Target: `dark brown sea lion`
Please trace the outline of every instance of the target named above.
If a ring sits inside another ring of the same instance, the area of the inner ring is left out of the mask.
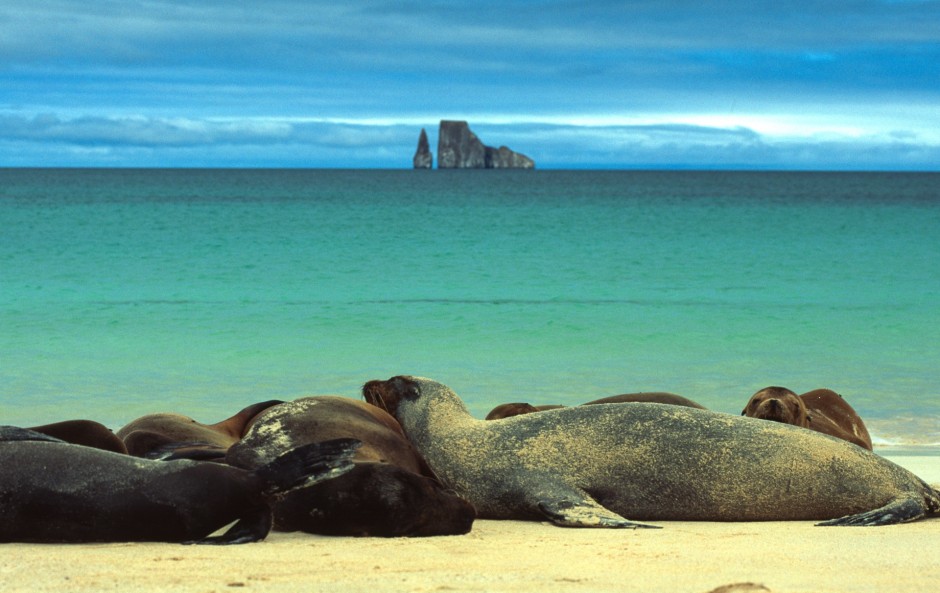
[[[816,520],[821,525],[879,525],[901,523],[940,513],[940,494],[906,469],[851,443],[788,425],[680,406],[603,404],[562,408],[490,422],[474,419],[458,396],[444,384],[425,378],[401,376],[384,381],[371,381],[362,388],[365,400],[392,413],[441,481],[474,504],[481,519],[546,519],[565,526],[640,527],[628,519],[732,521],[787,520]]]
[[[397,421],[384,411],[360,401],[336,396],[319,396],[302,398],[270,408],[256,418],[241,440],[230,449],[226,459],[232,465],[248,469],[254,468],[286,450],[311,442],[334,438],[351,437],[363,442],[354,459],[356,468],[333,483],[323,483],[291,492],[275,505],[275,528],[287,531],[301,530],[319,534],[387,537],[461,534],[470,531],[475,514],[472,505],[441,486],[417,451],[402,431]]]
[[[705,409],[705,407],[687,398],[676,394],[665,392],[638,392],[611,396],[587,402],[580,405],[589,405],[609,403],[657,403]],[[488,413],[485,419],[490,420],[500,419],[518,415],[560,408],[564,406],[558,405],[543,405],[535,406],[522,402],[515,402],[496,406]]]
[[[0,467],[4,468],[0,491],[0,542],[162,541],[225,544],[263,540],[272,524],[270,503],[275,496],[300,486],[334,477],[351,469],[356,440],[348,439],[309,445],[289,452],[252,472],[224,465],[183,460],[166,462],[149,460],[67,443],[27,429],[0,426]],[[234,521],[238,521],[222,535],[210,537],[213,532]]]
[[[741,414],[746,416],[794,425],[846,440],[866,449],[872,450],[871,438],[862,420],[851,406],[837,393],[828,389],[819,389],[800,395],[786,388],[771,386],[758,391],[751,398]]]
[[[486,420],[496,420],[526,414],[563,407],[559,405],[549,405],[537,406],[524,402],[512,402],[498,405],[491,410],[485,417]]]
[[[655,403],[695,408],[700,409],[706,409],[705,407],[692,400],[677,394],[666,392],[639,392],[617,395],[603,398],[587,402],[582,405],[589,405],[611,403]]]
[[[150,414],[136,419],[117,431],[117,436],[123,440],[129,454],[134,456],[155,459],[177,459],[184,458],[223,461],[225,451],[242,437],[249,424],[258,414],[275,405],[284,403],[280,400],[270,400],[248,406],[229,418],[211,425],[203,424],[190,417],[173,413],[162,413]]]
[[[127,450],[122,440],[103,424],[89,420],[68,420],[29,428],[27,429],[50,436],[69,443],[92,447],[113,452],[126,454]]]

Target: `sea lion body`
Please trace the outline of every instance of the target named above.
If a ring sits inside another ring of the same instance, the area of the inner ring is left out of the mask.
[[[40,426],[30,427],[29,429],[61,440],[69,443],[101,449],[118,453],[127,453],[127,449],[122,439],[104,425],[95,421],[87,420],[67,420]]]
[[[429,469],[421,456],[403,432],[397,420],[382,410],[361,401],[339,396],[311,396],[280,403],[266,409],[254,418],[236,448],[228,454],[228,462],[238,467],[253,468],[272,459],[287,450],[304,444],[336,438],[351,437],[363,442],[356,453],[355,460],[389,463],[416,473],[428,473]]]
[[[852,442],[869,450],[873,449],[871,438],[867,428],[861,418],[857,413],[840,394],[828,389],[818,389],[800,395],[809,413],[809,420],[808,427],[822,433]]]
[[[525,414],[534,413],[551,409],[556,409],[564,406],[558,405],[541,405],[537,406],[524,402],[510,402],[495,406],[485,417],[486,420],[497,420]]]
[[[808,429],[842,439],[869,450],[873,449],[871,438],[862,420],[852,407],[837,393],[828,389],[819,389],[800,395],[784,387],[771,386],[760,390],[753,394],[741,414],[749,417],[783,423]]]
[[[679,395],[667,392],[638,392],[611,396],[587,402],[580,405],[591,405],[609,403],[658,403],[706,409],[705,407],[689,399]],[[491,410],[484,419],[489,420],[501,419],[524,414],[539,412],[564,407],[560,405],[534,405],[524,402],[513,402],[498,405]]]
[[[248,406],[230,417],[214,424],[203,424],[190,417],[174,413],[161,413],[149,414],[134,420],[117,431],[117,436],[123,440],[129,454],[134,456],[155,459],[179,459],[183,458],[221,461],[229,447],[239,440],[255,417],[267,409],[283,402],[279,400],[270,400]]]
[[[397,377],[365,384],[363,392],[368,402],[388,408],[442,481],[472,502],[481,518],[507,519],[546,518],[565,526],[637,526],[629,520],[702,520],[715,521],[812,520],[835,524],[887,524],[917,519],[940,510],[940,494],[909,472],[884,459],[847,442],[790,426],[691,408],[656,404],[601,404],[558,409],[491,422],[473,419],[457,395],[445,385],[423,378]]]
[[[323,480],[349,470],[355,442],[351,440],[293,451],[255,472],[217,464],[207,464],[186,460],[159,462],[67,443],[24,429],[0,426],[0,465],[5,469],[0,485],[0,541],[36,542],[151,541],[217,543],[242,543],[265,538],[271,525],[270,496],[288,490],[304,480]],[[213,538],[207,536],[232,521],[238,521],[226,534]]]
[[[300,530],[316,534],[387,537],[461,534],[470,531],[475,515],[472,505],[458,496],[445,490],[433,475],[424,460],[404,434],[397,421],[384,411],[361,401],[335,396],[313,396],[299,399],[270,408],[256,418],[240,441],[228,451],[227,462],[235,466],[250,469],[267,462],[284,451],[310,442],[347,437],[363,442],[354,457],[355,469],[330,481],[295,490],[278,500],[274,507],[275,529],[287,531]]]
[[[702,409],[706,409],[705,407],[690,399],[677,394],[666,392],[637,392],[606,397],[587,402],[581,405],[591,405],[611,403],[656,403]]]

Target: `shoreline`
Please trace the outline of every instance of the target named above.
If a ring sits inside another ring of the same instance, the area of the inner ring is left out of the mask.
[[[926,591],[940,583],[940,568],[930,551],[940,540],[940,517],[901,525],[878,527],[815,527],[812,522],[656,522],[662,530],[569,529],[540,522],[478,520],[468,535],[427,538],[357,538],[274,532],[262,543],[232,546],[190,546],[162,543],[64,544],[0,544],[0,580],[4,593],[140,591],[197,593],[241,591],[420,592],[596,592],[709,593],[722,586],[737,583],[755,583],[733,591],[770,591],[774,593],[850,593]],[[886,456],[932,484],[940,484],[940,451],[890,451]]]

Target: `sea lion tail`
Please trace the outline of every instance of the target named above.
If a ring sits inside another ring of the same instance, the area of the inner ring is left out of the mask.
[[[283,494],[297,488],[314,484],[321,481],[339,476],[353,468],[352,457],[362,442],[348,437],[300,446],[281,455],[270,462],[254,471],[255,475],[263,481],[262,491],[265,496],[274,496]]]

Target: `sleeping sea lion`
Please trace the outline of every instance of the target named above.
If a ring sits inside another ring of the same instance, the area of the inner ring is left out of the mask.
[[[758,391],[751,398],[741,414],[745,416],[784,423],[805,428],[845,440],[869,450],[873,449],[870,436],[864,423],[852,407],[837,393],[828,389],[818,389],[799,396],[787,388],[772,386]]]
[[[0,488],[0,542],[88,542],[155,541],[230,544],[257,541],[266,537],[272,523],[270,503],[274,497],[298,487],[340,475],[352,468],[351,458],[358,443],[351,438],[310,445],[289,452],[252,472],[220,464],[189,461],[155,461],[67,443],[40,433],[16,427],[0,426],[0,467],[4,467]],[[233,521],[238,521],[222,535],[210,537],[211,533]]]
[[[97,448],[118,453],[127,453],[127,449],[122,440],[103,424],[89,420],[68,420],[29,428],[27,429],[56,438],[69,443]]]
[[[549,409],[556,409],[564,406],[558,405],[541,405],[537,406],[524,402],[510,402],[495,406],[485,417],[486,420],[496,420],[515,416],[543,411]]]
[[[397,421],[384,411],[361,401],[335,396],[317,396],[301,398],[272,407],[257,416],[241,440],[228,451],[227,462],[235,466],[250,469],[267,462],[284,451],[311,442],[334,438],[351,437],[363,442],[354,458],[356,469],[331,481],[296,490],[279,500],[274,507],[275,529],[289,531],[300,530],[316,534],[390,537],[462,534],[470,531],[475,514],[471,504],[442,487],[418,452],[406,437]]]
[[[666,392],[639,392],[618,395],[602,398],[587,402],[581,405],[589,405],[611,403],[655,403],[695,408],[700,409],[706,409],[705,407],[690,399],[677,394]]]
[[[626,519],[734,521],[781,520],[815,520],[821,525],[883,525],[910,521],[940,512],[940,493],[906,470],[870,452],[842,440],[792,426],[681,406],[601,404],[557,409],[490,422],[474,419],[458,396],[448,387],[430,379],[402,376],[383,381],[371,381],[362,387],[365,400],[392,413],[442,482],[474,504],[481,519],[547,519],[564,526],[636,527],[642,525]]]
[[[611,396],[587,402],[580,405],[590,405],[608,403],[659,403],[705,409],[705,407],[687,398],[676,394],[665,392],[638,392]],[[518,415],[560,408],[562,405],[540,405],[536,406],[523,402],[513,402],[499,405],[493,408],[484,419],[489,420],[501,419]]]
[[[123,440],[129,454],[134,456],[155,459],[179,459],[183,458],[223,462],[226,450],[241,438],[250,423],[258,414],[273,406],[284,402],[280,400],[271,400],[249,405],[231,417],[217,423],[209,425],[200,423],[190,417],[173,413],[159,413],[146,415],[132,421],[117,431],[117,436]]]

